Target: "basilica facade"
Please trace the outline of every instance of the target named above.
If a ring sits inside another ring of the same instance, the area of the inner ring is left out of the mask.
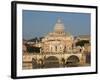
[[[43,52],[54,52],[55,54],[55,52],[59,53],[60,52],[61,53],[71,50],[73,45],[73,36],[68,33],[67,34],[64,30],[64,24],[60,21],[62,20],[58,19],[54,27],[54,31],[50,33],[46,36],[43,38],[42,43],[43,48]]]

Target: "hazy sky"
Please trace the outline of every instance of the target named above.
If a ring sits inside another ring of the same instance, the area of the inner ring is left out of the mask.
[[[90,23],[91,25],[90,21],[91,19],[89,18],[91,18],[89,13],[77,13],[61,12],[51,12],[47,11],[49,12],[41,11],[25,10],[23,10],[23,26],[22,24],[23,28],[23,38],[26,39],[32,39],[30,38],[45,36],[47,33],[52,32],[53,32],[54,26],[57,21],[58,18],[60,17],[63,23],[65,28],[65,32],[71,32],[69,33],[75,36],[76,35],[81,35],[90,34],[90,25],[91,27]]]

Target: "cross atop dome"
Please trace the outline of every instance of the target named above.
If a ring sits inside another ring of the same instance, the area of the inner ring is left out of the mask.
[[[61,23],[61,19],[59,18],[58,17],[57,23]]]

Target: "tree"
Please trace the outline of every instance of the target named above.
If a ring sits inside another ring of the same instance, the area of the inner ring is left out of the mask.
[[[35,53],[33,52],[37,53],[40,53],[40,48],[39,47],[27,46],[27,51],[31,53]]]
[[[31,40],[31,42],[35,42],[39,40],[38,39],[37,37],[27,40],[30,42]]]
[[[81,47],[85,45],[83,44],[89,44],[89,41],[87,40],[83,40],[76,42],[76,46],[81,46]]]

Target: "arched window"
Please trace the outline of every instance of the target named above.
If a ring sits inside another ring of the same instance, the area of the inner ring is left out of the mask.
[[[55,51],[57,51],[57,46],[55,46]]]
[[[51,51],[49,52],[54,52],[52,50],[52,46],[50,47],[51,49],[50,48]]]
[[[64,46],[64,52],[66,52],[66,46]]]

